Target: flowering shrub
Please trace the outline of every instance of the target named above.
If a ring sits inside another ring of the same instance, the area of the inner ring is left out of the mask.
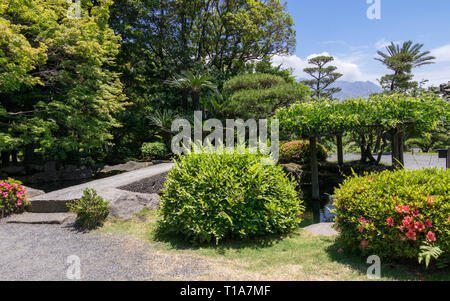
[[[25,187],[21,185],[21,182],[10,178],[7,180],[0,181],[0,218],[8,214],[16,212],[22,212],[28,204],[26,200],[26,191]]]
[[[223,239],[232,238],[242,239],[265,235],[286,233],[295,229],[301,221],[300,217],[304,210],[302,203],[298,198],[295,181],[287,177],[279,165],[266,165],[261,162],[262,156],[248,153],[210,153],[206,152],[181,156],[175,161],[175,165],[169,172],[162,195],[161,211],[163,215],[161,229],[168,233],[180,234],[194,242],[218,242]]]
[[[342,239],[349,245],[359,249],[366,254],[375,254],[383,258],[398,259],[420,259],[428,254],[422,252],[430,246],[438,248],[443,257],[448,256],[450,248],[450,172],[435,169],[408,171],[404,170],[396,171],[385,171],[380,173],[361,176],[355,176],[346,180],[335,192],[336,220],[336,229],[341,232]]]
[[[280,148],[280,163],[291,163],[304,164],[310,162],[310,146],[309,141],[305,140],[306,141],[293,141],[282,144]],[[327,151],[323,145],[317,143],[317,157],[318,161],[326,161],[328,155]]]
[[[81,199],[73,201],[68,204],[69,210],[77,214],[76,224],[79,228],[87,230],[96,228],[102,225],[104,221],[107,217],[109,212],[108,207],[109,202],[103,200],[97,193],[94,189],[83,189],[83,195]]]

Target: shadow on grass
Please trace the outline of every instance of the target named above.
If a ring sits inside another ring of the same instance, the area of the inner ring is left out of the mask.
[[[170,233],[158,224],[158,225],[151,234],[154,240],[160,242],[169,244],[171,248],[179,250],[188,250],[209,249],[213,250],[219,254],[224,255],[227,250],[233,250],[239,252],[240,249],[258,249],[270,247],[282,241],[288,235],[269,235],[258,237],[252,237],[252,239],[246,239],[238,240],[240,239],[229,238],[222,240],[217,244],[213,241],[200,243],[195,241],[190,241],[180,234]]]
[[[409,281],[413,280],[418,281],[426,281],[430,280],[435,281],[450,281],[450,267],[443,269],[439,269],[435,267],[429,267],[427,270],[424,265],[420,265],[414,261],[385,261],[381,260],[381,280],[390,280]],[[331,261],[337,262],[363,274],[366,274],[368,269],[373,263],[366,263],[367,259],[370,255],[363,255],[357,251],[353,251],[346,247],[342,241],[338,238],[335,243],[327,248],[326,251]],[[339,254],[338,249],[344,250],[344,254]]]

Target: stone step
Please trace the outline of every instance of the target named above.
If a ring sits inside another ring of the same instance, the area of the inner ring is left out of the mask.
[[[6,218],[5,217],[5,222],[8,223],[33,224],[62,224],[72,219],[74,220],[76,217],[76,215],[71,213],[38,213],[24,212],[26,213],[12,215]]]
[[[340,232],[338,232],[331,227],[335,224],[333,223],[317,223],[319,224],[314,224],[306,227],[304,228],[303,229],[311,233],[315,236],[338,236]]]
[[[31,200],[29,201],[30,205],[28,209],[26,209],[30,212],[35,213],[65,213],[69,211],[67,204],[71,201],[69,200]]]

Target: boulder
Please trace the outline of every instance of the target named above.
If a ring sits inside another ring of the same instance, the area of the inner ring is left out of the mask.
[[[109,217],[115,218],[126,219],[131,219],[135,214],[139,212],[146,207],[150,209],[159,209],[160,199],[157,194],[147,194],[131,192],[113,188],[101,193],[101,195],[105,200],[109,201]]]

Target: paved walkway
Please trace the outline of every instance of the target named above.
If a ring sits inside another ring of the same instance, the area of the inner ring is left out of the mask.
[[[446,168],[446,163],[445,159],[439,159],[437,155],[427,155],[419,154],[411,155],[411,153],[404,153],[405,169],[417,169],[437,167],[440,168]],[[348,161],[360,159],[360,154],[344,154],[344,161]],[[390,165],[392,164],[391,155],[383,155],[381,160],[382,162]],[[336,161],[338,156],[332,155],[328,160]]]
[[[59,190],[54,191],[34,197],[29,200],[32,202],[38,200],[72,200],[79,199],[82,195],[83,190],[87,188],[93,188],[102,196],[102,192],[122,186],[127,185],[152,176],[169,171],[173,164],[171,163],[164,163],[140,169],[97,180]]]

